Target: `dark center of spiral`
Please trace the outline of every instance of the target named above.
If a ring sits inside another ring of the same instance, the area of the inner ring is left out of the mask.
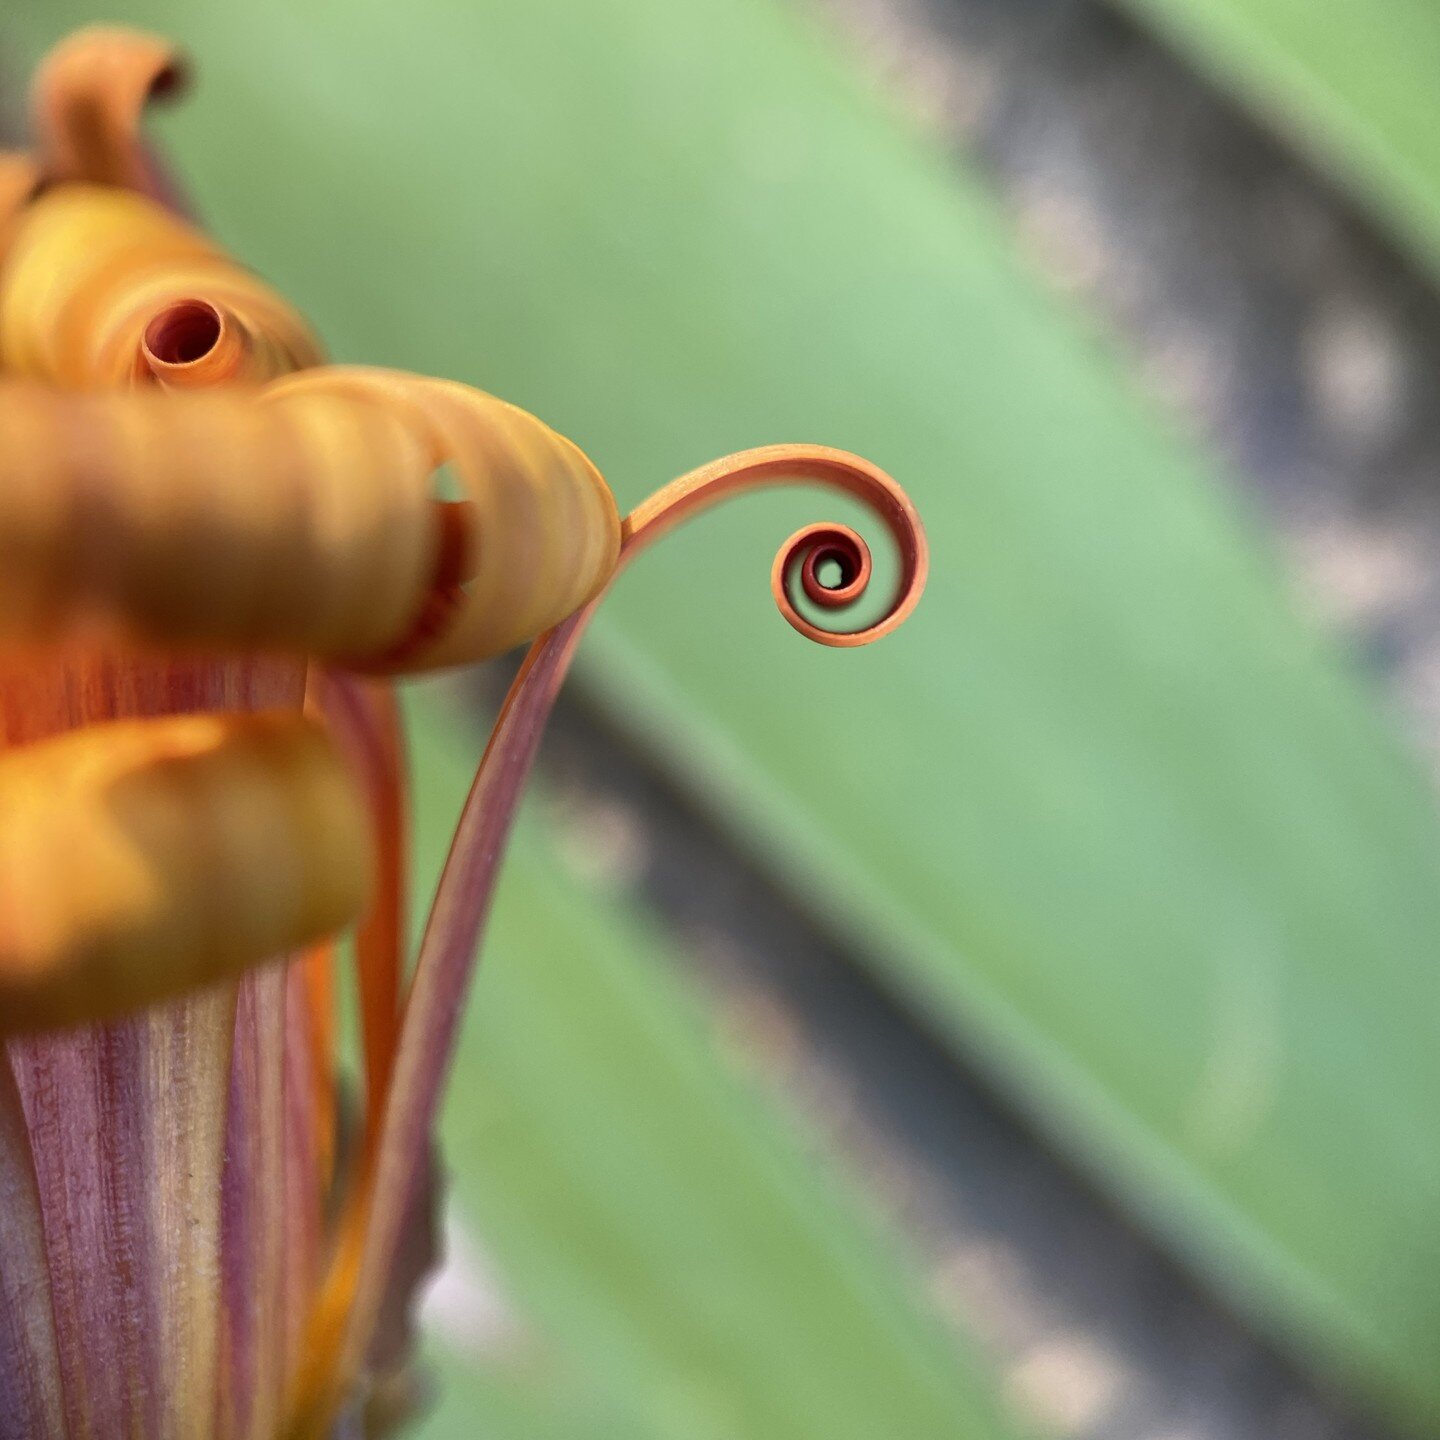
[[[221,317],[214,307],[202,301],[187,301],[169,307],[151,323],[144,336],[146,347],[151,355],[162,364],[179,365],[194,363],[209,354],[219,341],[222,328]]]
[[[847,544],[821,542],[808,552],[801,568],[801,585],[811,602],[827,609],[844,607],[856,598],[857,583],[860,579],[863,567],[861,560]]]

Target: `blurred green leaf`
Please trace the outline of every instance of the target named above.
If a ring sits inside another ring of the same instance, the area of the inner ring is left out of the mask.
[[[1120,0],[1121,4],[1171,38],[1219,81],[1237,90],[1259,116],[1332,171],[1433,271],[1440,272],[1440,111],[1435,82],[1440,65],[1440,8],[1426,0],[1327,0],[1315,5],[1289,0]]]
[[[582,1364],[585,1392],[522,1339],[476,1370],[463,1391],[490,1414],[491,1435],[522,1440],[590,1440],[622,1434],[635,1440],[929,1440],[944,1435],[980,1440],[1005,1433],[897,1256],[847,1210],[830,1171],[712,1056],[712,1031],[646,935],[601,897],[585,891],[548,856],[540,826],[523,827],[504,877],[476,1001],[469,1007],[442,1134],[456,1198],[493,1248],[522,1312]],[[415,717],[421,874],[434,873],[484,737],[475,725],[442,725],[434,708]],[[476,1412],[447,1398],[427,1434],[476,1433]],[[446,1412],[467,1415],[472,1429],[445,1430]]]
[[[547,1357],[533,1355],[533,1345],[520,1353],[478,1354],[468,1347],[433,1339],[424,1349],[427,1394],[423,1413],[411,1430],[402,1433],[410,1440],[609,1440],[618,1434],[638,1440],[663,1440],[662,1435],[626,1409],[607,1404],[571,1376],[558,1373]]]
[[[1440,844],[1429,785],[1351,683],[1285,612],[1277,585],[1211,474],[1134,399],[1107,355],[1013,262],[999,218],[973,181],[916,143],[798,21],[767,0],[612,0],[204,5],[138,0],[123,13],[177,33],[199,53],[205,83],[167,135],[216,227],[313,313],[343,356],[454,374],[537,410],[589,449],[626,501],[712,454],[769,440],[818,439],[873,455],[910,488],[933,531],[935,581],[913,624],[872,651],[811,650],[766,612],[770,548],[806,513],[778,499],[740,505],[649,556],[615,595],[584,670],[593,691],[928,1016],[1233,1296],[1422,1423],[1440,1422],[1440,1155],[1437,1150]],[[523,1007],[496,986],[486,1014],[521,1008],[524,1028],[565,1024],[565,993]],[[83,7],[26,0],[13,23],[47,40]],[[492,1213],[524,1212],[521,1170]],[[559,1148],[554,1164],[589,1185],[588,1162]],[[546,1250],[538,1239],[525,1261],[542,1287]]]

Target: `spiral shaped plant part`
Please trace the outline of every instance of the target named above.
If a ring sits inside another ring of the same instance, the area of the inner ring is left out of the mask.
[[[599,472],[578,447],[527,412],[483,392],[449,381],[364,367],[329,367],[292,376],[267,388],[266,398],[287,403],[327,396],[377,407],[408,426],[426,447],[431,467],[449,466],[466,497],[440,512],[449,530],[429,606],[402,642],[370,664],[386,671],[418,670],[489,658],[531,638],[587,603],[610,580],[619,556],[622,532],[613,496]]]
[[[233,381],[259,381],[282,375],[297,367],[303,357],[259,333],[227,305],[199,297],[178,299],[157,313],[147,325],[140,339],[140,364],[134,373],[137,380],[151,379],[171,389],[203,389]]]
[[[259,383],[324,360],[320,342],[295,309],[264,282],[229,258],[218,246],[160,203],[130,191],[83,183],[57,185],[32,201],[13,219],[0,267],[0,365],[13,372],[71,389],[95,390],[154,383],[192,387],[224,380]]]
[[[30,102],[42,169],[49,182],[81,181],[130,189],[162,199],[168,195],[168,186],[141,142],[140,128],[144,111],[153,100],[177,95],[186,82],[185,67],[175,47],[163,38],[124,28],[95,26],[75,32],[51,50],[35,74]]]
[[[771,578],[779,584],[782,597],[788,598],[795,574],[799,575],[801,589],[810,603],[824,609],[844,609],[865,593],[871,577],[872,563],[869,547],[858,533],[846,526],[822,523],[805,527],[793,535],[780,552]],[[820,575],[820,566],[834,564],[839,577],[833,582],[828,582]]]
[[[48,641],[95,619],[108,620],[145,642],[191,647],[280,648],[387,670],[416,670],[486,658],[560,621],[608,580],[619,552],[620,522],[608,487],[578,449],[523,411],[463,386],[382,372],[314,371],[258,393],[227,388],[213,393],[69,395],[29,385],[0,386],[6,421],[0,440],[0,642]],[[468,497],[457,505],[432,498],[431,471],[447,461],[462,479]]]
[[[107,620],[148,643],[234,649],[275,647],[321,655],[375,655],[404,639],[425,604],[437,564],[441,528],[428,491],[429,462],[423,444],[403,420],[356,400],[321,393],[265,404],[254,393],[70,395],[29,385],[0,386],[5,421],[0,437],[0,638],[16,643],[53,641],[84,624]]]
[[[689,472],[655,494],[626,518],[621,564],[683,521],[735,494],[770,486],[810,481],[848,494],[868,508],[889,532],[899,561],[895,591],[880,616],[853,630],[834,629],[807,618],[799,608],[797,591],[821,610],[844,613],[866,596],[873,572],[871,552],[865,540],[852,527],[826,522],[800,528],[779,548],[772,569],[772,593],[783,618],[808,639],[830,646],[847,647],[868,644],[893,631],[910,615],[922,594],[928,573],[928,545],[919,516],[907,495],[886,472],[862,457],[827,446],[775,445],[736,453]],[[827,561],[836,564],[840,575],[836,584],[825,584],[819,570]]]

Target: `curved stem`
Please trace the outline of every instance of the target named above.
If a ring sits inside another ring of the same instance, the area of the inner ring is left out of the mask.
[[[534,641],[505,699],[467,800],[434,898],[408,994],[372,1167],[356,1195],[345,1238],[319,1307],[308,1353],[332,1357],[333,1371],[312,1375],[299,1401],[290,1434],[307,1435],[333,1412],[343,1387],[362,1371],[398,1242],[411,1211],[456,1038],[460,1016],[509,831],[551,711],[587,627],[609,586],[594,601]],[[680,524],[738,492],[799,480],[821,482],[858,498],[886,525],[899,551],[900,574],[890,605],[878,620],[858,631],[827,631],[800,615],[790,596],[791,581],[810,555],[811,543],[842,559],[839,590],[846,606],[858,599],[869,570],[868,550],[855,532],[839,526],[808,527],[790,538],[777,557],[772,581],[777,603],[792,625],[820,643],[847,646],[867,643],[896,628],[914,608],[925,582],[928,558],[923,528],[910,500],[888,475],[858,456],[820,446],[771,446],[738,453],[694,470],[663,488],[626,517],[615,575],[652,543]],[[814,599],[814,562],[807,588]]]

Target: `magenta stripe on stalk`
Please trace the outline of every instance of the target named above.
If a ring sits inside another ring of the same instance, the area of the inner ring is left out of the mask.
[[[284,1282],[284,1174],[283,1097],[285,968],[277,964],[249,974],[240,982],[229,1083],[222,1193],[221,1268],[221,1377],[216,1396],[216,1431],[223,1440],[249,1440],[272,1436],[277,1426],[283,1380],[285,1337],[281,1323]]]

